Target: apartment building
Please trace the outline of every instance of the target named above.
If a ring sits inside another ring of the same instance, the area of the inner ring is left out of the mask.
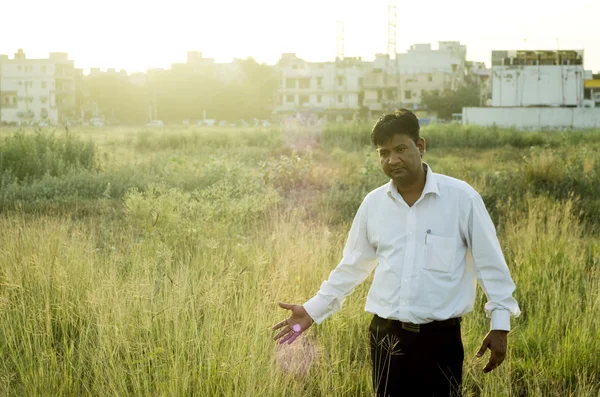
[[[283,54],[276,66],[278,85],[275,103],[277,103],[273,112],[276,118],[299,113],[311,113],[321,117],[325,116],[331,119],[351,119],[357,116],[363,104],[364,97],[362,85],[366,63],[359,58],[346,58],[332,62],[308,62],[291,53]]]
[[[74,116],[75,104],[75,75],[74,62],[68,59],[68,54],[55,52],[50,54],[48,59],[27,59],[25,53],[20,48],[12,60],[6,55],[0,55],[0,123],[8,123],[27,124],[43,122],[55,124]]]

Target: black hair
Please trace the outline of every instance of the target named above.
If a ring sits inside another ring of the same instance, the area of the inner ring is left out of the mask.
[[[384,115],[377,121],[373,128],[371,135],[371,142],[375,145],[381,145],[389,140],[396,134],[403,134],[409,136],[413,141],[417,142],[420,137],[419,133],[420,129],[420,125],[418,120],[414,113],[407,109],[397,109],[392,113]]]

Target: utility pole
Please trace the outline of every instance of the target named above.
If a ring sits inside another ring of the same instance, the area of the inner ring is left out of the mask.
[[[396,0],[389,0],[388,7],[388,37],[387,50],[389,61],[388,71],[393,73],[393,81],[395,93],[394,106],[396,108],[400,95],[398,69],[399,66],[397,61],[396,52],[397,54],[396,42],[397,34],[396,29],[397,15]]]
[[[344,21],[342,20],[338,20],[336,26],[337,30],[336,43],[336,56],[337,60],[341,60],[340,61],[344,59]]]

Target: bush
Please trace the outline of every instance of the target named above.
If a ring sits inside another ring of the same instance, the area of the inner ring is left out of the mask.
[[[555,148],[561,146],[583,144],[591,144],[600,143],[600,134],[596,131],[568,131],[564,132],[546,131],[521,131],[513,129],[451,124],[435,124],[421,127],[421,136],[426,139],[428,148],[432,149],[443,148],[472,148],[489,149],[507,146],[517,148],[526,148],[534,146],[543,146]],[[360,123],[330,124],[325,127],[323,135],[323,146],[327,148],[339,148],[350,151],[360,151],[371,144],[370,135],[374,124]]]
[[[28,183],[42,178],[47,175],[52,176],[60,176],[75,170],[93,170],[99,168],[96,156],[95,145],[91,142],[85,143],[74,135],[56,136],[54,134],[38,132],[34,134],[18,132],[0,141],[0,173],[3,183],[11,182]]]

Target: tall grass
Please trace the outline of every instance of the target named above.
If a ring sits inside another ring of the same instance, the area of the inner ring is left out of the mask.
[[[326,144],[301,154],[283,146],[283,138],[264,139],[259,130],[257,137],[244,137],[245,150],[236,140],[210,152],[194,141],[164,146],[169,138],[154,131],[136,150],[147,153],[149,159],[136,162],[122,157],[95,170],[82,169],[10,185],[14,192],[23,188],[19,201],[5,194],[5,205],[0,221],[0,297],[0,395],[246,396],[338,396],[370,395],[372,391],[368,335],[369,314],[363,308],[371,277],[347,299],[343,310],[290,345],[276,345],[269,327],[287,315],[275,303],[281,301],[301,303],[313,296],[339,260],[351,218],[365,193],[385,182],[371,149]],[[600,331],[597,320],[600,309],[600,239],[591,219],[580,216],[597,197],[598,163],[595,159],[596,138],[589,136],[589,150],[566,142],[554,147],[522,149],[500,143],[497,149],[438,147],[426,155],[436,171],[468,180],[492,203],[500,239],[517,288],[516,295],[524,314],[512,322],[507,361],[490,375],[481,373],[484,361],[473,358],[490,326],[482,308],[486,297],[479,293],[474,310],[463,323],[465,354],[464,396],[597,396],[600,392]],[[40,205],[33,214],[17,204],[26,202],[27,193],[40,197],[49,186],[56,186],[44,196],[47,203],[65,202],[60,216]],[[105,147],[109,131],[102,131],[95,150],[132,151],[126,138]],[[84,195],[65,188],[85,183],[87,176],[98,189]],[[75,218],[77,201],[84,198],[96,210]],[[565,140],[550,133],[548,140]]]

